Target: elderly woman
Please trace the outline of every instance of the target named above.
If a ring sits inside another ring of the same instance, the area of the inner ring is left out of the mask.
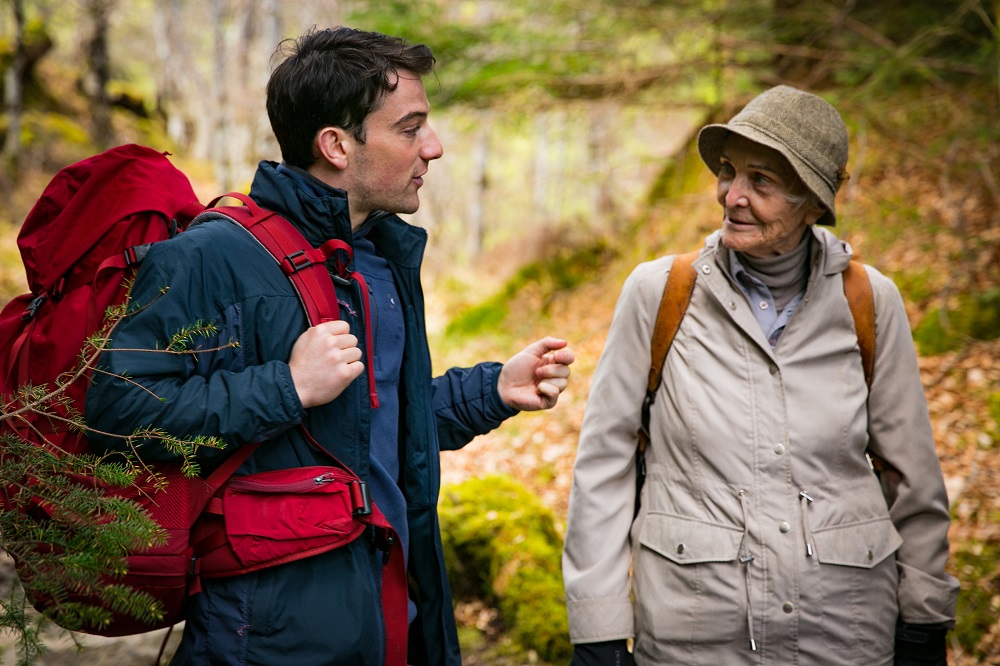
[[[875,307],[874,374],[869,389],[843,279],[852,251],[826,228],[836,224],[834,196],[847,175],[848,137],[841,115],[822,98],[782,85],[760,94],[727,124],[704,126],[697,141],[701,156],[718,179],[717,199],[723,210],[722,228],[708,237],[694,264],[696,278],[690,303],[666,357],[661,384],[651,408],[646,473],[636,514],[635,461],[654,321],[674,256],[639,265],[624,285],[595,376],[579,442],[570,502],[563,566],[575,665],[670,664],[723,666],[744,664],[865,666],[945,663],[945,632],[953,625],[958,583],[947,574],[949,510],[905,310],[894,283],[868,266]],[[871,468],[866,451],[892,466],[879,477]]]

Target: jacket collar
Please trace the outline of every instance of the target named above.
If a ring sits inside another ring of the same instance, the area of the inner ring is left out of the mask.
[[[301,169],[268,161],[261,161],[250,190],[250,197],[261,206],[279,213],[292,221],[315,247],[332,238],[336,238],[350,243],[353,237],[346,191],[326,185]],[[407,224],[395,215],[381,211],[372,213],[358,231],[368,236],[386,259],[408,268],[419,269],[427,239],[426,230]]]
[[[279,168],[275,162],[261,161],[250,189],[250,197],[262,207],[276,212],[288,218],[315,247],[332,238],[336,238],[349,242],[351,238],[351,228],[347,197],[345,191],[332,188],[322,189],[285,170],[289,167]]]
[[[853,255],[853,251],[848,242],[839,239],[828,229],[813,224],[810,228],[816,242],[812,243],[810,260],[812,269],[811,274],[817,271],[826,276],[842,273],[847,267]],[[731,268],[729,264],[729,253],[721,246],[721,231],[717,230],[708,236],[705,240],[705,247],[714,252],[716,263],[725,270],[727,274],[731,274]]]

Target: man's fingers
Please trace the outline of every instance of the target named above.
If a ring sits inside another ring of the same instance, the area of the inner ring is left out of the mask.
[[[571,350],[567,349],[558,349],[545,354],[541,357],[543,364],[564,365],[571,365],[575,360],[575,356]]]
[[[566,389],[568,385],[567,379],[555,378],[539,382],[537,386],[538,392],[545,396],[553,398],[558,397],[560,393]]]
[[[314,327],[317,331],[335,335],[345,334],[350,332],[350,325],[345,320],[333,320],[318,324]]]

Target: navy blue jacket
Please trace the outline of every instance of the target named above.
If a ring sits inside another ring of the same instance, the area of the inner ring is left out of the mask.
[[[118,378],[97,374],[87,397],[86,417],[93,430],[124,434],[152,425],[179,437],[203,434],[221,437],[230,448],[225,452],[202,448],[197,456],[207,471],[235,447],[260,440],[265,442],[240,469],[241,474],[329,463],[303,439],[297,425],[303,422],[321,444],[364,479],[369,478],[369,404],[365,374],[332,403],[306,411],[298,400],[287,363],[293,343],[308,324],[293,287],[270,256],[241,227],[222,220],[197,225],[150,250],[136,278],[131,301],[141,307],[114,330],[112,350],[165,348],[175,333],[200,321],[213,324],[218,333],[195,341],[199,347],[214,350],[195,355],[118,351],[103,354],[102,365]],[[401,381],[400,482],[406,500],[410,539],[409,572],[417,616],[410,628],[409,664],[461,664],[436,512],[440,481],[439,450],[458,449],[515,413],[503,404],[496,390],[499,363],[483,363],[471,368],[454,368],[432,379],[420,273],[427,232],[384,214],[368,236],[392,267],[405,318],[405,351]],[[205,581],[203,592],[194,597],[175,664],[382,664],[385,634],[380,607],[381,555],[361,539],[328,553],[235,578]],[[249,194],[261,206],[278,212],[294,223],[315,247],[334,237],[350,243],[351,231],[346,197],[309,193],[268,162],[261,163]],[[363,311],[357,284],[337,286],[342,314],[363,346]],[[154,440],[139,446],[146,461],[169,459],[173,456]],[[95,444],[113,450],[121,447],[120,439],[94,437]]]

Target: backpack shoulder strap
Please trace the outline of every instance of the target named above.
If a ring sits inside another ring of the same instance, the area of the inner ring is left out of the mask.
[[[198,221],[221,217],[237,223],[247,231],[268,251],[291,282],[305,310],[311,326],[340,318],[339,304],[333,280],[346,285],[352,280],[358,283],[364,312],[364,333],[367,354],[374,356],[374,345],[368,287],[363,276],[357,271],[349,269],[354,250],[346,242],[332,238],[315,249],[293,224],[277,213],[261,208],[247,195],[237,192],[230,192],[213,200]],[[373,409],[379,406],[374,372],[368,372],[369,401]],[[244,206],[215,207],[220,200],[227,197],[239,200]],[[328,259],[334,262],[334,275],[329,271],[326,264]]]
[[[649,428],[650,410],[662,379],[662,372],[666,356],[688,307],[696,280],[696,274],[692,265],[700,253],[696,251],[676,256],[667,279],[657,314],[651,345],[651,366],[648,377],[646,394],[641,413],[641,426],[639,434],[639,444],[640,452],[645,449],[649,441]]]
[[[329,256],[340,249],[350,254],[350,248],[341,241],[330,241],[344,246],[314,248],[292,224],[276,213],[261,208],[245,194],[233,192],[217,198],[210,203],[206,212],[199,220],[223,217],[236,222],[245,229],[269,252],[292,283],[306,312],[310,324],[314,325],[339,318],[339,309],[335,290],[324,263]],[[245,205],[217,207],[218,202],[225,197],[238,199]]]
[[[650,411],[662,379],[662,372],[667,354],[690,302],[697,276],[692,264],[699,256],[698,250],[684,254],[676,255],[668,276],[658,310],[651,343],[651,365],[647,382],[647,389],[641,409],[641,424],[638,434],[637,467],[635,509],[637,514],[639,506],[639,493],[645,480],[645,450],[648,446],[650,437]]]
[[[876,321],[873,292],[868,274],[861,262],[852,260],[843,274],[844,290],[855,326],[866,383],[870,391],[873,380],[876,345]],[[890,473],[893,467],[870,449],[865,452],[871,467],[879,476]]]
[[[862,263],[857,261],[851,261],[843,274],[844,290],[854,322],[859,345],[866,382],[870,389],[873,378],[876,338],[876,327],[874,301],[872,289],[869,277]]]
[[[678,330],[690,301],[696,279],[696,274],[693,268],[693,263],[700,253],[698,251],[676,256],[668,277],[658,311],[651,345],[651,366],[647,384],[647,392],[655,393],[662,381],[662,371],[667,353]]]

